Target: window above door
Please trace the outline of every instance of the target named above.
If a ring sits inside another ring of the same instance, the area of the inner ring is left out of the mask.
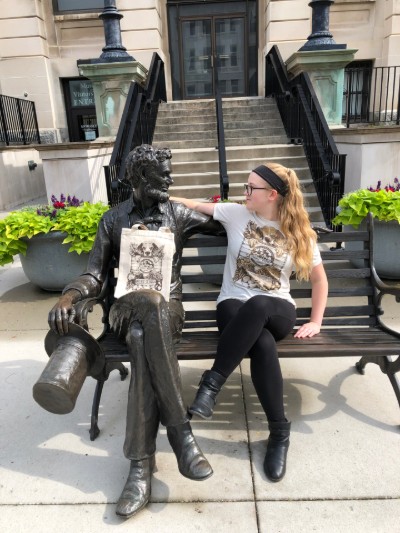
[[[104,0],[53,0],[53,10],[54,14],[76,13],[85,12],[92,12],[103,11],[104,7]]]

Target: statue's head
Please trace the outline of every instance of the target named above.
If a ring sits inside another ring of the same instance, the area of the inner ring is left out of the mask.
[[[149,197],[160,202],[166,202],[169,198],[168,190],[173,181],[170,175],[171,171],[171,151],[167,148],[159,148],[144,144],[135,148],[128,154],[126,162],[125,179],[131,183],[132,187],[136,190],[140,190]]]

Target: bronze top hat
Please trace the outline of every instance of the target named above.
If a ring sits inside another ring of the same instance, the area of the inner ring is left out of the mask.
[[[105,359],[103,351],[97,341],[83,327],[70,322],[68,334],[59,335],[51,329],[47,334],[45,340],[45,349],[50,358],[40,377],[33,387],[33,397],[39,405],[50,412],[58,414],[65,414],[72,411],[84,381],[88,375],[98,379],[101,375],[105,365]]]

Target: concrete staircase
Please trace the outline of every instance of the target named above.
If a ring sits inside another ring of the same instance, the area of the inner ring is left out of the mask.
[[[266,161],[275,161],[294,169],[301,180],[310,217],[313,222],[324,222],[302,146],[287,145],[287,138],[274,100],[262,98],[223,99],[227,165],[230,184],[229,199],[243,199],[243,185],[252,169]],[[214,100],[193,100],[167,103],[160,105],[153,144],[171,147],[173,155],[172,164],[174,184],[170,189],[172,195],[193,198],[205,199],[219,193],[219,175],[215,107]]]

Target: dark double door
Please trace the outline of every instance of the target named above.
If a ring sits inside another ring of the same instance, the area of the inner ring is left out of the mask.
[[[246,61],[245,16],[215,16],[183,19],[180,23],[181,53],[181,65],[183,98],[206,98],[214,96],[216,85],[216,68],[218,79],[219,87],[223,96],[244,96],[247,90],[246,83]]]
[[[258,0],[167,0],[169,45],[171,64],[171,76],[173,99],[176,100],[215,97],[216,78],[223,97],[257,96],[258,92]]]

